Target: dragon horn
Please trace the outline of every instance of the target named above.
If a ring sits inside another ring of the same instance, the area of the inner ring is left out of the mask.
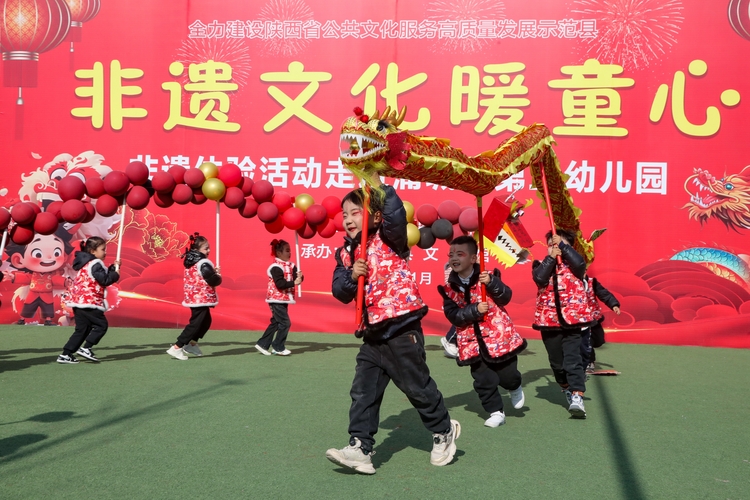
[[[403,107],[399,113],[399,114],[394,123],[396,127],[400,126],[404,119],[407,111],[407,107],[403,105]]]
[[[373,117],[378,117],[379,119],[380,114],[379,116],[379,112],[376,108],[374,115],[373,113]]]
[[[389,114],[391,111],[391,110],[390,106],[387,106],[383,113],[379,116],[379,119],[384,120],[382,119],[387,119]]]

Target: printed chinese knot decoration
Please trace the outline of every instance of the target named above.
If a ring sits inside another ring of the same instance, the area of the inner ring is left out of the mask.
[[[64,0],[0,0],[0,49],[2,50],[4,87],[18,87],[19,93],[17,104],[23,105],[22,87],[32,88],[37,86],[37,74],[39,54],[51,50],[60,44],[66,37],[70,28],[71,18],[70,11]]]

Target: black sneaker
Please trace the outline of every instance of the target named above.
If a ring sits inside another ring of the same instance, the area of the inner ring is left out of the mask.
[[[80,347],[76,353],[76,354],[81,356],[91,361],[95,362],[99,362],[98,358],[96,358],[92,350],[82,347],[81,348]]]
[[[56,326],[58,325],[51,320],[45,320],[44,322],[44,326]]]
[[[26,323],[25,319],[21,318],[14,324],[19,325],[25,325]]]
[[[76,358],[71,355],[60,354],[57,359],[57,362],[63,364],[78,364],[79,362]]]

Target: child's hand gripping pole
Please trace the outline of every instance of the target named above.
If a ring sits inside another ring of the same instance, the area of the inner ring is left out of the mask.
[[[484,249],[483,222],[483,216],[482,197],[477,195],[476,199],[477,205],[478,227],[478,231],[479,235],[478,239],[479,253],[479,258],[480,274],[485,271]],[[486,302],[486,286],[481,283],[481,296],[482,302]]]
[[[541,162],[535,163],[540,169],[541,177],[543,188],[544,195],[552,233],[554,235],[556,235],[556,227],[554,221],[550,196],[544,168]],[[562,259],[559,254],[556,259],[557,259],[557,264],[562,264]]]
[[[360,257],[366,259],[367,257],[367,245],[369,221],[369,212],[370,190],[368,185],[365,185],[364,189],[364,193],[362,217],[362,223],[360,249]],[[365,279],[365,275],[358,276],[358,285],[356,301],[356,313],[355,324],[358,329],[363,322],[363,314]]]

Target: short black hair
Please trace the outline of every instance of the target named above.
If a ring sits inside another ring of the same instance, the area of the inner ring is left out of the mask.
[[[565,229],[560,228],[556,228],[555,232],[564,240],[570,245],[574,245],[576,239],[575,235],[571,232]],[[545,237],[545,241],[547,242],[551,239],[553,235],[553,231],[550,230]]]
[[[384,194],[375,188],[370,191],[369,209],[368,212],[372,214],[383,211]],[[364,207],[364,191],[360,188],[348,193],[342,200],[341,207],[343,208],[344,203],[348,201],[353,204],[359,207]]]
[[[461,245],[465,244],[469,246],[469,250],[472,255],[476,255],[478,252],[478,248],[477,241],[472,237],[467,235],[463,235],[453,239],[450,243],[450,246],[457,245]]]

